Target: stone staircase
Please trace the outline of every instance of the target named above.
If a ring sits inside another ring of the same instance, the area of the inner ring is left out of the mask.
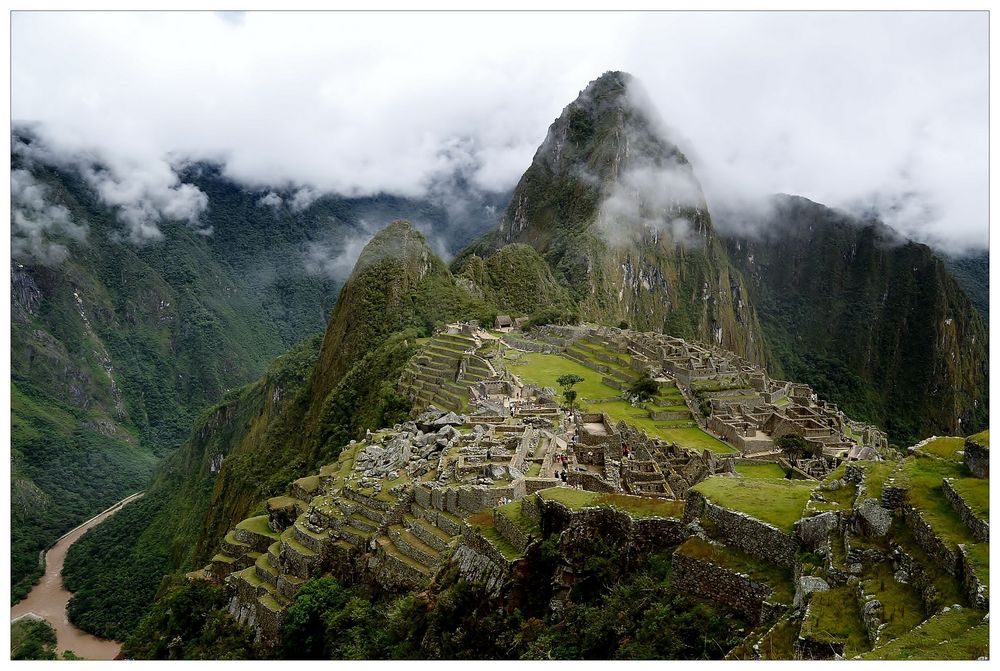
[[[375,539],[375,564],[378,575],[389,585],[411,588],[417,588],[426,585],[443,561],[450,549],[454,547],[462,530],[463,522],[457,515],[431,507],[425,507],[414,501],[410,501],[408,510],[402,513],[398,522],[388,525]]]
[[[414,402],[417,409],[433,405],[446,410],[462,412],[468,404],[468,388],[479,381],[492,378],[495,374],[487,360],[474,354],[477,344],[475,339],[466,335],[441,333],[433,336],[429,343],[409,361],[401,376],[400,387]]]

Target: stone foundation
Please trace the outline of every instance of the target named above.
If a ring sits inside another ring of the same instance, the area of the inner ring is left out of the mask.
[[[672,584],[683,592],[690,593],[728,606],[745,614],[755,624],[778,617],[788,605],[773,604],[768,601],[772,593],[771,587],[765,583],[753,581],[747,576],[734,572],[710,562],[701,560],[677,552],[673,554]]]
[[[942,480],[942,489],[945,496],[953,508],[960,517],[963,523],[970,531],[974,538],[982,542],[989,542],[989,525],[988,521],[977,517],[970,507],[957,491],[953,487],[949,479]]]
[[[795,566],[799,545],[797,539],[773,526],[743,513],[729,510],[713,503],[697,491],[692,489],[687,491],[684,516],[684,521],[689,522],[701,518],[707,519],[715,525],[728,543],[754,556],[779,565],[791,568]]]

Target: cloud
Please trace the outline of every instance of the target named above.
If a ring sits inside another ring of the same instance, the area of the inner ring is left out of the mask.
[[[58,152],[87,152],[114,167],[112,193],[144,194],[126,183],[135,167],[155,173],[159,184],[192,211],[198,202],[164,170],[186,160],[210,159],[224,164],[226,175],[249,187],[298,195],[314,192],[361,196],[383,192],[419,198],[459,170],[476,190],[508,190],[526,169],[549,124],[589,81],[610,68],[636,74],[693,165],[711,208],[728,200],[780,192],[798,194],[835,207],[879,208],[904,234],[955,249],[987,245],[988,19],[985,12],[686,13],[353,13],[249,12],[236,16],[200,12],[14,13],[12,21],[12,117],[36,122],[44,140]],[[141,206],[133,214],[139,239],[155,234],[156,218]],[[895,207],[902,201],[923,204],[917,209]],[[155,209],[156,197],[136,196]]]
[[[144,161],[138,161],[126,155],[109,155],[95,150],[60,151],[45,141],[34,141],[29,144],[14,140],[13,151],[23,156],[30,166],[35,161],[75,170],[88,182],[102,202],[115,209],[118,220],[125,225],[128,239],[134,244],[139,245],[162,239],[163,235],[157,224],[165,220],[183,221],[197,232],[207,234],[212,232],[199,221],[208,204],[208,196],[191,184],[181,183],[174,169],[165,158],[154,158]]]
[[[45,265],[58,265],[69,257],[69,249],[58,239],[62,237],[84,242],[88,230],[86,224],[76,224],[65,206],[52,202],[49,188],[37,180],[26,170],[18,169],[11,172],[11,253],[13,258],[25,260],[31,258]]]
[[[660,165],[643,161],[626,169],[614,184],[610,193],[603,199],[599,208],[598,227],[611,246],[627,246],[640,239],[647,238],[662,242],[691,246],[703,243],[686,214],[699,210],[704,212],[706,205],[704,197],[688,166],[669,161]]]
[[[317,190],[309,186],[305,186],[297,190],[293,195],[290,201],[290,206],[294,212],[300,212],[304,210],[314,203],[322,194]]]
[[[278,208],[283,204],[283,199],[275,192],[271,191],[257,201],[257,206]]]
[[[370,232],[366,231],[352,236],[339,244],[334,244],[326,242],[316,242],[308,243],[305,250],[304,265],[307,274],[324,276],[342,282],[350,275],[361,252],[374,235],[374,231]]]

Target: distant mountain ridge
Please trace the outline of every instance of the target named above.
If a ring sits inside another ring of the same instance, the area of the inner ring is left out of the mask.
[[[836,400],[849,412],[885,427],[894,443],[907,444],[931,434],[970,433],[985,427],[988,410],[988,332],[984,321],[950,271],[947,263],[927,246],[906,240],[877,220],[860,220],[800,197],[776,196],[762,214],[732,213],[724,237],[730,257],[746,279],[772,354],[787,376],[810,383],[823,395]]]

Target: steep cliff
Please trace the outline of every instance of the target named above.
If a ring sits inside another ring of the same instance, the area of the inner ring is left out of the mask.
[[[609,72],[589,84],[550,127],[531,164],[516,187],[496,229],[465,251],[487,257],[510,243],[527,243],[543,256],[579,306],[580,318],[615,325],[623,321],[634,329],[662,331],[713,342],[760,362],[765,359],[765,350],[743,280],[728,262],[726,251],[715,232],[705,199],[690,163],[669,137],[634,79],[624,72]]]
[[[460,288],[446,266],[430,250],[424,237],[407,222],[395,221],[373,237],[362,252],[338,299],[324,338],[312,337],[275,361],[263,379],[230,392],[221,403],[201,415],[188,441],[162,464],[142,505],[109,520],[75,544],[67,561],[67,579],[81,590],[71,606],[81,624],[106,635],[125,636],[134,624],[164,572],[202,566],[214,552],[220,538],[233,523],[253,512],[266,498],[282,493],[288,482],[335,458],[342,445],[372,429],[403,420],[410,406],[396,394],[395,381],[416,347],[416,338],[448,320],[460,317],[487,317],[483,305]],[[103,594],[101,601],[86,601],[90,594]],[[131,614],[121,619],[120,610]]]
[[[942,261],[929,247],[903,239],[878,221],[863,221],[800,197],[777,196],[762,210],[728,214],[726,241],[731,259],[742,271],[772,352],[788,377],[808,382],[822,395],[840,404],[849,413],[884,426],[894,443],[903,444],[931,434],[966,434],[984,427],[988,410],[988,335],[982,318]]]

